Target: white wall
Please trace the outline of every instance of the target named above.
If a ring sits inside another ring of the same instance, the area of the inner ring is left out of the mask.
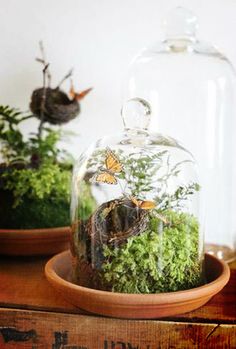
[[[34,60],[39,53],[38,41],[43,39],[55,84],[73,66],[75,70],[74,81],[77,89],[81,90],[93,85],[94,89],[82,103],[82,112],[78,120],[71,122],[67,128],[78,131],[79,135],[70,148],[75,155],[96,138],[121,129],[122,125],[119,115],[122,97],[122,81],[129,62],[134,55],[144,46],[161,38],[161,21],[167,11],[178,5],[186,6],[199,16],[199,36],[218,45],[236,66],[236,0],[158,0],[98,0],[0,0],[0,103],[18,107],[24,110],[28,108],[31,92],[42,83],[41,65]],[[65,83],[64,88],[68,91],[69,85]],[[28,125],[28,129],[32,130],[33,125]]]

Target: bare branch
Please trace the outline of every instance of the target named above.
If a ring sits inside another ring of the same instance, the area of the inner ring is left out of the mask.
[[[64,81],[71,77],[73,74],[73,69],[72,67],[69,71],[63,78],[59,83],[57,87],[57,88],[61,88],[60,87]]]
[[[36,61],[41,63],[44,64],[44,60],[40,58],[36,58]]]
[[[42,58],[43,61],[46,62],[46,58],[43,44],[43,41],[40,40],[39,43],[39,47],[41,52]]]
[[[48,69],[49,65],[49,64],[50,63],[46,64],[43,70],[43,73],[46,73]]]
[[[46,76],[48,79],[48,86],[50,86],[51,78],[51,76],[48,69],[49,65],[50,64],[46,62],[45,53],[42,40],[41,42],[40,40],[39,45],[42,57],[42,59],[37,59],[37,61],[38,61],[44,65],[43,72],[43,92],[41,101],[40,112],[40,122],[38,130],[38,138],[41,139],[43,126],[45,117],[44,113],[45,109],[46,93]]]
[[[49,64],[46,60],[45,50],[44,49],[43,43],[41,40],[39,43],[39,46],[42,58],[36,58],[36,61],[43,64],[44,66],[43,73],[46,74],[48,80],[47,84],[50,88],[51,82],[51,75],[48,68]],[[46,79],[44,82],[44,86],[46,86]],[[45,80],[45,75],[44,78]]]

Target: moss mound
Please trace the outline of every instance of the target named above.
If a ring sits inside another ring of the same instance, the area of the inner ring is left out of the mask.
[[[101,278],[106,288],[110,288],[113,292],[132,293],[156,293],[182,290],[196,287],[203,283],[201,261],[198,254],[199,248],[199,223],[195,217],[187,213],[180,213],[169,210],[164,213],[169,223],[163,227],[162,222],[157,218],[151,215],[149,227],[145,232],[140,235],[129,238],[126,244],[119,248],[104,247],[104,252],[105,260],[102,266]]]
[[[42,200],[37,200],[25,198],[23,202],[16,207],[12,209],[11,201],[5,201],[5,205],[0,205],[0,227],[3,229],[29,229],[46,228],[59,227],[66,226],[70,224],[69,210],[69,205],[68,200],[60,200],[51,198],[47,198]]]

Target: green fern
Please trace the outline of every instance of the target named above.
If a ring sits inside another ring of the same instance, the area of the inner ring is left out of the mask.
[[[61,137],[62,133],[60,129],[42,126],[42,134],[39,134],[38,130],[30,133],[29,137],[24,137],[21,127],[21,123],[35,116],[28,113],[21,112],[17,109],[0,105],[0,142],[2,162],[0,165],[0,227],[6,228],[47,227],[61,225],[67,225],[69,222],[69,192],[72,162],[65,151],[58,148],[57,144]],[[33,215],[32,209],[36,211]],[[55,211],[57,206],[58,212]]]
[[[10,108],[9,106],[0,106],[0,134],[1,152],[4,160],[8,163],[17,159],[24,159],[27,153],[28,149],[28,145],[26,141],[24,141],[23,134],[19,128],[19,124],[25,120],[33,116],[31,115],[27,115],[14,108]]]

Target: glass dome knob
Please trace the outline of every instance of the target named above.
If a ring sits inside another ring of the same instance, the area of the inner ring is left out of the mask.
[[[121,113],[123,120],[124,126],[126,131],[147,131],[149,127],[151,115],[151,108],[150,104],[146,101],[140,98],[134,98],[125,102],[122,108]]]
[[[178,7],[170,11],[164,20],[163,24],[165,29],[166,37],[168,39],[193,38],[195,38],[197,29],[198,27],[198,21],[196,16],[190,11],[189,10],[182,7]]]

